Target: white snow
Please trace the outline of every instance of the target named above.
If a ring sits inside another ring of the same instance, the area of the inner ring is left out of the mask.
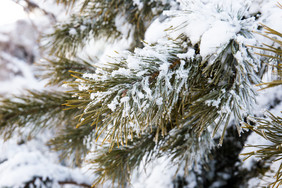
[[[34,139],[24,144],[19,145],[17,140],[21,138],[15,137],[6,142],[0,141],[0,148],[1,152],[0,161],[5,161],[0,164],[0,187],[19,187],[25,182],[32,180],[33,177],[41,177],[44,179],[48,178],[58,182],[60,181],[73,180],[79,183],[83,183],[92,184],[87,177],[83,175],[79,169],[73,169],[62,166],[59,162],[56,152],[50,152],[49,148],[44,143],[43,139]],[[53,134],[50,132],[45,132],[44,136],[45,140]]]
[[[33,70],[32,71],[33,68],[25,62],[19,59],[15,58],[10,55],[6,53],[2,53],[0,56],[4,59],[9,62],[9,66],[15,71],[21,71],[22,75],[23,76],[18,75],[12,77],[14,78],[1,81],[0,80],[0,85],[1,91],[0,89],[0,94],[11,94],[22,93],[22,88],[29,89],[43,89],[46,83],[45,81],[41,82],[38,82],[34,76],[32,72]]]
[[[112,102],[109,104],[108,105],[109,108],[114,112],[119,103],[118,101],[118,97],[115,97],[113,101],[112,99]]]
[[[185,32],[191,41],[191,42],[194,46],[197,42],[199,42],[203,34],[210,28],[210,24],[206,21],[208,21],[207,18],[205,18],[199,17],[198,19],[194,18],[196,19],[193,19],[194,14],[193,17],[191,14],[191,20],[185,29],[186,29],[186,32]],[[217,34],[216,32],[216,36],[218,36]],[[213,37],[215,37],[214,35]],[[199,24],[200,23],[202,24]]]
[[[183,54],[179,54],[176,56],[182,59],[189,59],[187,60],[192,59],[193,61],[195,54],[195,50],[193,48],[189,48],[187,52],[188,53]]]
[[[13,23],[14,22],[19,19],[26,18],[27,18],[27,14],[24,12],[23,7],[22,7],[14,2],[10,0],[1,0],[0,3],[0,27],[4,25]]]
[[[82,32],[88,28],[84,25],[81,25],[80,28],[81,33]]]
[[[130,74],[130,70],[128,69],[123,68],[119,68],[118,70],[112,72],[112,76],[114,77],[118,75],[129,76]]]
[[[72,35],[77,35],[77,32],[75,28],[71,28],[69,31],[69,34]]]
[[[224,47],[228,44],[230,40],[234,38],[236,34],[241,28],[235,27],[226,22],[221,21],[217,21],[215,22],[214,22],[210,29],[209,29],[203,33],[200,44],[200,53],[203,58],[204,58],[216,52],[219,48],[223,48]]]
[[[8,36],[1,33],[0,34],[0,42],[8,42],[9,41],[9,37]]]
[[[140,11],[142,9],[144,5],[142,1],[141,3],[140,0],[133,0],[133,4],[137,6]]]
[[[145,41],[152,44],[157,42],[160,39],[166,36],[168,34],[164,31],[169,28],[169,25],[164,22],[162,22],[158,19],[156,19],[150,26],[146,31],[145,36]]]
[[[142,172],[135,172],[132,183],[133,188],[145,188],[143,187],[150,188],[157,188],[155,187],[163,188],[167,188],[171,187],[173,179],[174,179],[174,172],[176,171],[176,167],[175,166],[171,166],[169,159],[163,157],[159,159],[158,159],[151,163],[146,166],[142,165],[144,168],[141,167],[140,170]]]
[[[159,106],[163,104],[163,98],[161,97],[156,100],[156,104]]]

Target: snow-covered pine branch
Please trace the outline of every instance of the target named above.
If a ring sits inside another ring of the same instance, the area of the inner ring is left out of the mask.
[[[156,44],[148,45],[141,49],[135,49],[134,53],[126,52],[114,58],[111,63],[105,63],[92,74],[84,73],[76,81],[69,84],[80,91],[74,93],[82,102],[85,109],[79,118],[80,122],[78,126],[90,121],[98,127],[96,135],[104,135],[102,140],[110,140],[111,145],[114,141],[123,144],[134,133],[140,134],[148,128],[157,127],[161,130],[162,136],[167,135],[167,125],[174,127],[190,124],[199,136],[211,125],[214,129],[214,135],[222,124],[227,125],[232,115],[238,126],[243,117],[251,112],[255,92],[252,85],[258,83],[260,78],[256,74],[261,62],[253,56],[253,51],[246,46],[255,41],[250,30],[257,26],[253,16],[247,14],[248,5],[231,2],[224,4],[220,1],[204,3],[200,1],[196,3],[182,3],[183,10],[173,13],[173,17],[169,19],[169,23],[179,23],[170,30],[167,38],[160,39]],[[193,29],[197,30],[204,25],[205,29],[196,33]],[[194,23],[191,18],[199,18]],[[203,25],[195,24],[202,20]],[[220,34],[218,38],[211,36]],[[177,38],[171,39],[175,34]],[[89,104],[84,102],[90,100]]]

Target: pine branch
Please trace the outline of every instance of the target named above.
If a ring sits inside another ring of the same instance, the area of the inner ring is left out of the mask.
[[[159,153],[156,149],[153,153],[171,156],[171,159],[181,164],[186,163],[185,168],[186,173],[195,162],[195,158],[212,147],[212,142],[210,138],[210,134],[206,132],[208,126],[212,126],[215,134],[221,125],[226,129],[232,114],[240,122],[243,118],[243,113],[240,111],[251,103],[252,91],[246,82],[238,82],[238,77],[247,76],[238,70],[239,63],[230,51],[231,46],[240,47],[234,40],[224,49],[212,66],[203,65],[203,69],[197,65],[204,61],[198,58],[192,59],[182,59],[180,54],[186,51],[182,46],[189,46],[182,37],[181,42],[171,41],[166,44],[158,44],[140,49],[126,57],[122,57],[115,62],[102,67],[97,67],[96,74],[85,74],[81,76],[74,76],[79,80],[68,83],[75,88],[82,88],[73,92],[80,97],[76,100],[66,102],[69,107],[74,108],[78,107],[86,110],[78,118],[82,120],[77,126],[86,126],[85,123],[91,123],[97,127],[96,135],[102,144],[106,143],[110,145],[107,149],[111,149],[115,152],[110,151],[106,154],[99,155],[91,161],[94,165],[106,167],[97,169],[99,177],[96,183],[103,182],[108,179],[112,179],[113,183],[117,181],[122,186],[130,177],[130,173],[139,163],[129,166],[125,163],[120,162],[133,157],[129,157],[126,148],[130,146],[128,138],[132,135],[152,136],[152,140],[161,143]],[[136,70],[126,59],[136,58]],[[121,165],[118,173],[110,171],[117,164]],[[166,102],[161,101],[155,102],[161,97],[165,98]],[[168,133],[173,129],[176,134]],[[148,56],[144,56],[145,52],[150,52]],[[242,84],[246,87],[240,87],[238,83]],[[158,131],[153,131],[149,134],[149,129]],[[125,158],[115,157],[121,155]],[[111,163],[105,162],[111,159]],[[126,175],[121,177],[120,173]],[[224,129],[221,142],[224,136]]]
[[[224,137],[225,130],[229,122],[231,116],[232,114],[240,134],[240,129],[239,125],[246,113],[241,110],[244,109],[251,112],[252,105],[254,102],[255,92],[252,88],[251,83],[257,83],[259,78],[258,79],[253,69],[255,65],[251,62],[255,59],[249,54],[248,49],[243,45],[232,39],[229,44],[218,54],[216,58],[212,58],[213,63],[211,63],[209,58],[201,62],[203,66],[202,72],[205,76],[202,78],[197,78],[198,80],[202,79],[202,83],[206,83],[200,85],[197,83],[193,83],[192,90],[196,90],[192,96],[192,105],[189,107],[190,111],[187,117],[192,118],[191,122],[195,122],[197,131],[200,133],[206,129],[208,125],[214,125],[214,131],[213,135],[215,135],[220,126],[224,125],[222,135],[220,141],[221,145]],[[247,52],[249,57],[242,61],[236,57],[239,52],[243,52]]]
[[[124,37],[127,38],[133,33],[134,41],[132,41],[137,43],[131,46],[139,46],[143,44],[141,42],[144,38],[144,34],[149,24],[153,19],[155,17],[161,14],[163,10],[169,8],[169,2],[164,3],[156,1],[143,0],[143,6],[141,10],[135,5],[133,1],[125,0],[127,1],[115,0],[106,1],[96,0],[89,3],[86,0],[81,13],[72,15],[72,16],[68,23],[57,25],[53,34],[46,36],[53,40],[47,44],[47,48],[50,48],[50,53],[61,56],[68,55],[72,56],[76,53],[78,49],[83,48],[86,43],[91,39],[96,38],[104,38],[107,40],[117,40],[122,37],[120,32],[116,25],[117,20],[121,20],[125,19],[123,25],[127,23],[131,25],[132,28],[128,30]],[[152,8],[156,8],[153,12]]]
[[[200,164],[202,164],[206,161],[208,161],[207,157],[211,150],[214,146],[214,142],[208,131],[206,131],[200,136],[197,135],[190,125],[185,126],[180,128],[175,128],[170,131],[168,135],[160,139],[159,150],[157,153],[157,157],[165,156],[169,157],[173,164],[174,165],[179,167],[175,173],[176,175],[178,171],[182,166],[184,169],[184,174],[187,175],[192,168]]]
[[[0,101],[1,105],[0,112],[0,127],[1,133],[4,137],[6,139],[10,138],[17,127],[26,127],[28,126],[32,128],[31,132],[36,131],[53,126],[62,124],[67,120],[69,115],[77,113],[74,111],[63,111],[62,103],[71,97],[70,94],[67,94],[59,92],[41,91],[43,92],[33,91],[28,91],[28,95],[22,96],[14,96],[14,98],[8,99],[3,99]]]
[[[174,87],[174,88],[179,90],[185,85],[185,81],[178,80],[176,77],[180,77],[180,71],[177,73],[171,72],[170,75],[176,82],[170,86],[169,82],[166,78],[164,72],[160,72],[158,77],[163,76],[151,82],[152,86],[157,87],[155,93],[151,93],[151,86],[147,85],[152,77],[151,75],[155,73],[159,70],[159,66],[164,62],[156,57],[140,57],[140,60],[146,59],[146,63],[142,65],[142,71],[145,75],[138,74],[139,70],[135,70],[128,78],[128,75],[123,75],[122,70],[126,70],[126,60],[122,58],[118,59],[118,63],[113,63],[108,66],[110,67],[102,67],[97,69],[98,74],[86,74],[82,77],[74,76],[83,82],[70,82],[69,85],[81,90],[72,91],[79,97],[77,100],[71,100],[66,103],[71,108],[75,108],[77,107],[85,109],[84,113],[77,117],[80,119],[84,119],[76,126],[81,126],[91,121],[98,129],[96,134],[99,136],[110,124],[112,132],[104,137],[104,140],[110,139],[113,143],[117,141],[123,144],[127,142],[128,136],[135,132],[136,128],[130,126],[131,123],[136,123],[140,131],[147,127],[151,127],[156,125],[160,125],[163,136],[166,131],[164,127],[173,118],[170,114],[177,104],[179,95],[183,96],[183,101],[185,101],[185,95],[177,92],[162,90],[166,93],[158,93],[162,91],[160,87]],[[177,54],[176,51],[181,49],[171,43],[166,51],[160,51],[156,53],[164,53],[170,57],[167,57],[168,61],[174,62],[178,58],[171,54]],[[158,95],[158,98],[163,97],[163,98],[170,97],[167,104],[163,102],[164,107],[159,107],[154,100],[150,101],[147,97],[155,97],[152,95]],[[147,51],[156,50],[158,47],[148,47]],[[136,93],[140,93],[141,99],[134,97]],[[127,112],[127,105],[132,106],[132,110],[130,107]],[[123,101],[120,105],[116,102],[120,100]],[[129,101],[124,101],[122,100],[129,98]],[[183,63],[181,69],[185,69]],[[142,103],[148,106],[141,106]],[[171,64],[167,64],[168,68]],[[167,86],[162,84],[169,84]],[[187,79],[186,75],[184,79]],[[117,75],[113,77],[112,75]]]
[[[55,60],[47,59],[45,60],[47,61],[43,61],[38,64],[38,71],[41,73],[38,76],[49,81],[47,85],[54,85],[61,84],[64,82],[74,80],[73,76],[72,78],[70,72],[81,72],[79,73],[85,72],[92,73],[95,71],[95,67],[91,65],[90,61],[93,62],[92,58],[88,61],[82,60],[83,59],[71,60],[69,59],[64,57],[60,57]]]
[[[89,41],[93,38],[100,38],[104,37],[109,40],[113,38],[119,38],[120,34],[116,27],[113,19],[106,19],[99,15],[99,8],[88,15],[72,15],[69,22],[59,25],[55,26],[55,31],[51,34],[46,36],[46,38],[51,39],[48,43],[45,48],[50,48],[50,54],[54,54],[58,56],[74,56],[78,49],[82,49],[85,45]]]
[[[141,162],[145,159],[146,162],[148,162],[153,158],[154,154],[154,149],[157,145],[154,140],[154,136],[149,134],[150,135],[143,135],[140,137],[135,137],[133,142],[129,141],[127,146],[113,147],[112,146],[106,147],[104,146],[100,149],[95,150],[94,157],[87,162],[93,165],[92,169],[98,176],[93,185],[95,186],[103,183],[108,180],[112,180],[113,187],[118,182],[118,186],[125,187],[130,182],[130,178],[134,169],[140,167]],[[157,130],[154,128],[153,132]]]
[[[268,119],[264,118],[254,118],[254,119],[258,125],[255,127],[245,123],[246,128],[250,129],[259,135],[272,142],[272,145],[251,145],[246,147],[254,147],[258,149],[252,152],[241,154],[246,156],[246,159],[252,156],[255,156],[262,159],[268,159],[271,161],[278,161],[282,159],[282,148],[281,150],[282,142],[282,118],[278,116],[275,116],[268,111]],[[281,78],[282,74],[282,67],[280,61],[278,61],[282,59],[282,53],[281,49],[282,45],[282,39],[281,41],[282,34],[279,32],[267,26],[263,25],[266,30],[265,34],[257,33],[271,40],[277,44],[281,46],[275,47],[269,45],[263,44],[266,47],[253,47],[259,49],[264,50],[264,53],[258,55],[264,56],[273,60],[277,61],[277,65],[270,65],[277,69],[278,79],[270,82],[258,84],[259,85],[265,85],[264,89],[279,86],[282,84]],[[282,184],[282,161],[281,163],[275,175],[274,174],[275,181],[269,185],[272,187],[280,187]],[[270,52],[275,54],[273,55],[265,54],[265,52]],[[281,4],[278,3],[278,5],[281,9]]]
[[[58,92],[44,91],[40,92],[36,91],[28,91],[28,95],[22,96],[15,96],[11,99],[4,99],[1,101],[0,118],[0,127],[1,133],[6,141],[8,139],[15,133],[15,128],[30,127],[29,133],[31,137],[37,133],[37,132],[47,128],[54,128],[59,129],[56,134],[48,143],[54,151],[61,151],[60,157],[63,159],[67,157],[71,158],[74,164],[79,166],[90,147],[95,135],[95,127],[91,127],[89,124],[80,128],[75,129],[76,121],[72,118],[82,112],[75,110],[65,110],[65,108],[62,104],[67,100],[71,98],[71,95],[63,92]]]
[[[112,142],[127,142],[127,136],[136,131],[141,131],[145,128],[158,125],[162,132],[162,136],[166,135],[166,124],[170,122],[174,122],[172,127],[187,124],[192,124],[199,137],[208,126],[214,126],[214,135],[223,123],[225,129],[230,119],[231,114],[233,114],[237,123],[243,120],[243,114],[242,109],[249,109],[252,105],[254,93],[248,81],[254,80],[255,76],[250,77],[240,70],[247,69],[250,74],[252,71],[252,66],[248,61],[240,62],[235,58],[235,54],[239,49],[239,44],[233,41],[219,54],[213,65],[204,65],[207,63],[198,58],[192,59],[180,59],[174,55],[183,53],[181,47],[186,42],[180,41],[178,46],[173,42],[170,44],[163,44],[152,46],[147,46],[140,51],[136,50],[135,54],[130,54],[129,57],[122,57],[115,63],[108,64],[106,67],[97,67],[99,74],[85,74],[82,76],[75,76],[78,80],[68,84],[76,89],[73,91],[80,99],[66,102],[69,107],[77,107],[87,109],[78,118],[85,119],[76,126],[80,126],[90,121],[98,127],[96,135],[103,135],[104,140],[108,139]],[[133,59],[134,57],[139,64],[137,69],[132,68],[127,59]],[[147,52],[151,51],[149,56],[141,56]],[[238,48],[233,53],[229,48]],[[181,118],[188,121],[179,123]],[[137,125],[137,127],[131,127],[132,123]],[[196,66],[202,62],[202,67]],[[157,49],[161,46],[166,49]],[[224,136],[224,131],[223,131],[221,142]],[[103,134],[103,130],[107,130],[105,134]],[[155,57],[150,55],[155,53]],[[103,124],[100,123],[102,118]],[[167,58],[167,62],[163,60]],[[164,98],[167,102],[163,102]]]
[[[192,165],[197,165],[201,160],[206,158],[210,150],[213,146],[213,142],[209,134],[204,134],[200,137],[193,133],[193,131],[189,125],[181,128],[177,128],[171,129],[169,125],[167,128],[169,133],[166,137],[160,136],[157,140],[155,136],[157,134],[161,135],[161,131],[156,127],[151,128],[151,133],[138,136],[134,135],[131,141],[128,141],[127,145],[122,146],[106,147],[104,146],[100,149],[94,151],[92,159],[88,161],[93,167],[94,172],[98,175],[97,179],[94,181],[94,185],[102,184],[108,180],[112,180],[112,186],[117,185],[122,187],[126,187],[130,181],[130,179],[134,171],[140,170],[142,164],[144,163],[143,169],[150,162],[157,158],[168,156],[173,163],[173,164],[178,166],[177,173],[180,168],[183,167],[187,175]]]
[[[268,113],[267,117],[270,119],[261,118],[257,118],[253,119],[255,120],[257,124],[258,125],[254,127],[250,125],[245,123],[245,127],[253,131],[267,140],[268,140],[274,144],[268,145],[248,145],[245,147],[253,147],[257,148],[257,150],[247,153],[243,153],[242,155],[246,156],[245,160],[251,156],[255,156],[264,160],[269,159],[271,159],[271,161],[281,161],[282,157],[282,118],[274,115],[269,112]],[[274,177],[276,181],[270,184],[272,187],[276,187],[278,188],[282,183],[282,162]]]
[[[267,26],[263,25],[262,24],[263,28],[267,31],[264,32],[267,34],[257,33],[269,39],[274,42],[274,43],[280,45],[275,47],[266,44],[262,44],[265,46],[263,47],[252,46],[253,48],[260,49],[264,51],[264,53],[256,53],[259,55],[272,59],[272,62],[274,62],[274,65],[269,65],[276,69],[275,71],[277,74],[278,79],[270,82],[258,84],[260,86],[266,86],[261,89],[265,89],[273,87],[280,86],[282,83],[281,79],[282,77],[282,66],[281,62],[282,58],[282,49],[281,51],[282,45],[282,33],[279,32]],[[271,55],[265,53],[270,51]]]
[[[64,149],[62,156],[70,156],[73,152],[77,160],[80,153],[84,156],[91,140],[95,138],[97,142],[103,145],[89,162],[94,164],[94,170],[99,176],[95,183],[100,183],[110,179],[119,185],[126,186],[134,169],[140,166],[142,160],[148,161],[166,155],[179,165],[185,163],[185,173],[197,162],[196,158],[205,156],[213,145],[208,128],[211,127],[214,136],[222,127],[221,145],[225,132],[232,115],[240,133],[240,123],[245,115],[251,111],[255,93],[251,85],[259,82],[255,69],[260,69],[258,60],[253,55],[252,50],[246,47],[245,41],[252,36],[247,29],[252,19],[248,18],[243,19],[243,15],[240,10],[235,15],[220,9],[217,5],[210,3],[212,9],[211,13],[219,13],[210,17],[218,19],[210,24],[220,21],[221,26],[229,32],[229,36],[214,50],[205,50],[201,42],[204,34],[199,37],[199,41],[192,42],[186,28],[190,23],[186,17],[195,18],[199,16],[198,12],[190,17],[193,11],[184,10],[178,15],[184,17],[185,22],[178,27],[171,30],[181,33],[177,38],[164,38],[153,45],[141,44],[145,31],[152,20],[162,12],[165,7],[169,7],[169,1],[160,1],[142,0],[143,6],[138,6],[135,1],[110,0],[108,1],[94,0],[85,2],[82,6],[81,12],[73,15],[69,22],[56,26],[54,34],[47,36],[53,40],[48,44],[50,48],[50,53],[59,57],[58,61],[52,61],[46,67],[51,69],[46,75],[51,77],[49,84],[58,84],[67,80],[66,84],[74,89],[70,92],[63,97],[42,93],[31,93],[32,99],[28,97],[17,97],[21,102],[10,100],[3,101],[4,108],[0,110],[0,123],[4,122],[3,129],[7,127],[11,129],[16,125],[23,126],[29,122],[38,124],[42,127],[54,125],[49,121],[61,120],[57,124],[64,124],[61,134],[49,142],[57,150]],[[89,63],[79,60],[71,60],[77,55],[77,51],[83,48],[90,39],[103,37],[107,40],[116,40],[122,37],[128,38],[132,35],[136,43],[131,46],[139,46],[144,48],[136,48],[134,52],[127,52],[115,58],[109,63],[102,62],[100,66],[95,68]],[[124,20],[124,24],[129,24],[131,28],[126,33],[119,31],[118,22]],[[73,6],[76,0],[57,0],[67,6]],[[73,122],[70,117],[77,119],[76,129],[72,126]],[[62,111],[62,104],[66,101],[67,111]],[[73,79],[68,78],[67,72],[72,72]],[[25,107],[28,111],[21,113],[21,107]]]
[[[98,166],[94,170],[98,172],[99,176],[96,183],[103,182],[109,178],[123,186],[129,180],[131,171],[139,164],[137,160],[129,160],[131,143],[135,143],[138,138],[151,139],[159,144],[159,149],[173,160],[186,163],[186,172],[195,162],[196,154],[204,151],[198,152],[203,144],[206,144],[204,150],[205,152],[211,148],[210,134],[207,130],[211,126],[214,136],[222,128],[221,144],[223,140],[225,131],[232,116],[233,117],[240,133],[240,123],[245,115],[251,111],[255,93],[251,85],[258,83],[260,79],[256,72],[260,67],[260,62],[253,54],[252,50],[245,45],[246,41],[253,36],[246,28],[253,19],[244,20],[239,10],[238,15],[231,15],[231,19],[235,19],[235,24],[240,24],[240,30],[230,34],[230,38],[222,43],[216,50],[206,53],[200,45],[201,41],[195,44],[186,35],[184,31],[176,39],[165,38],[152,45],[144,44],[144,48],[138,48],[132,53],[121,54],[109,63],[102,63],[93,74],[74,74],[75,81],[66,83],[75,90],[71,91],[76,99],[67,101],[66,105],[71,109],[75,108],[85,110],[77,116],[78,122],[77,127],[86,126],[90,124],[95,126],[96,140],[102,144],[108,144],[108,148],[104,146],[91,162]],[[177,32],[189,24],[188,21],[179,27],[171,30]],[[110,171],[114,166],[118,166],[117,173]],[[173,129],[179,137],[169,135]],[[180,16],[191,14],[184,11]],[[227,21],[229,26],[229,18],[224,17]],[[157,149],[153,154],[159,154]],[[138,154],[143,157],[146,153]],[[128,140],[133,137],[133,141]]]
[[[51,148],[53,150],[60,152],[60,157],[61,159],[70,158],[75,165],[80,166],[91,147],[91,144],[93,144],[95,140],[95,127],[90,126],[90,125],[77,128],[75,128],[75,124],[71,124],[64,127],[59,131],[58,131],[57,135],[48,142],[48,144]]]

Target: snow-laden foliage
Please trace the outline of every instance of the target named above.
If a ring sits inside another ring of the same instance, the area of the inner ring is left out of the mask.
[[[100,176],[96,182],[103,181],[108,178],[114,177],[122,184],[130,175],[116,177],[114,172],[108,172],[109,167],[116,165],[130,174],[131,170],[140,164],[140,158],[131,157],[130,165],[126,167],[116,160],[111,163],[104,163],[102,159],[105,155],[111,158],[117,153],[129,150],[137,138],[144,140],[151,138],[155,141],[157,146],[148,153],[138,154],[138,156],[146,156],[155,153],[157,157],[160,150],[173,159],[177,158],[178,164],[185,162],[187,170],[195,163],[196,155],[202,156],[208,152],[213,144],[209,138],[221,132],[220,144],[222,144],[226,128],[232,118],[240,134],[241,130],[240,124],[246,116],[252,113],[256,92],[252,85],[260,82],[261,59],[256,56],[250,45],[254,46],[257,42],[251,31],[258,28],[257,15],[249,12],[249,7],[253,4],[249,1],[180,1],[180,10],[164,12],[169,17],[162,22],[168,26],[165,33],[166,37],[161,38],[152,44],[144,43],[144,48],[137,48],[133,52],[118,52],[115,57],[109,58],[107,62],[100,62],[94,65],[96,69],[95,73],[77,73],[73,75],[77,80],[66,84],[74,88],[73,95],[76,99],[68,101],[66,105],[70,108],[77,108],[85,110],[82,114],[75,117],[79,120],[77,127],[85,126],[89,124],[95,127],[96,140],[111,150],[105,154],[99,154],[91,161],[96,165],[105,167],[98,169]],[[205,140],[209,143],[206,147],[197,147],[197,143],[192,144],[194,139]],[[126,152],[127,157],[134,155]],[[171,134],[176,131],[180,134]],[[188,150],[187,145],[191,145]]]
[[[106,182],[106,186],[130,186],[131,177],[156,160],[169,159],[174,170],[191,179],[188,173],[195,172],[192,185],[197,188],[196,182],[205,181],[204,177],[198,181],[197,173],[204,175],[204,168],[197,172],[196,167],[212,166],[212,173],[223,172],[229,167],[235,165],[236,159],[232,158],[230,163],[222,161],[225,166],[220,170],[214,169],[213,164],[217,164],[216,160],[201,166],[208,157],[219,152],[214,146],[214,141],[222,145],[225,132],[230,136],[230,131],[241,133],[241,125],[247,116],[254,112],[256,92],[254,85],[260,82],[265,70],[263,64],[267,59],[258,55],[264,47],[253,47],[259,45],[258,40],[262,38],[254,32],[261,29],[260,22],[274,24],[274,15],[278,15],[273,3],[267,0],[239,1],[225,0],[181,0],[177,1],[155,0],[114,1],[88,0],[59,0],[57,1],[75,9],[68,21],[56,25],[52,34],[45,38],[47,52],[54,56],[40,63],[42,72],[49,85],[63,84],[72,91],[65,95],[56,95],[37,92],[26,97],[18,96],[23,102],[19,103],[15,100],[3,100],[3,111],[0,110],[0,123],[9,119],[9,123],[3,123],[3,134],[10,128],[33,125],[41,129],[47,126],[60,128],[57,135],[48,144],[57,151],[63,151],[61,157],[71,156],[79,166],[85,155],[95,174],[94,185]],[[237,168],[223,177],[224,181],[213,182],[211,186],[221,186],[241,170]],[[117,47],[115,54],[108,57],[100,51],[109,51],[106,43],[110,43],[111,48]],[[16,116],[18,106],[27,109],[20,117]],[[238,144],[234,143],[236,156],[244,143]],[[266,41],[269,49],[273,49],[275,40]],[[87,48],[89,53],[90,57],[83,56]],[[213,178],[220,175],[213,174],[206,179]],[[94,58],[94,53],[103,58]],[[90,48],[93,43],[98,46]],[[104,50],[100,43],[108,49]],[[128,51],[122,51],[118,49],[128,49]],[[90,149],[94,153],[87,154]],[[47,111],[46,115],[39,114]],[[64,108],[63,112],[56,112]],[[65,101],[63,105],[59,101]],[[47,96],[41,100],[42,96]]]
[[[57,24],[54,31],[50,36],[50,41],[48,42],[52,53],[62,56],[65,55],[74,56],[78,50],[82,48],[92,39],[98,39],[102,37],[111,41],[124,38],[131,40],[132,47],[143,45],[141,44],[145,32],[152,19],[161,14],[166,9],[175,4],[174,1],[162,0],[164,1],[146,0],[139,1],[125,0],[109,0],[111,1],[98,0],[94,1],[85,1],[81,6],[81,11],[72,15],[68,22]],[[71,2],[65,2],[68,4]]]
[[[117,141],[122,143],[128,139],[131,134],[143,132],[147,128],[158,127],[162,132],[162,136],[166,135],[168,123],[172,127],[190,124],[199,136],[209,126],[214,126],[215,132],[224,121],[226,127],[232,114],[238,125],[245,114],[251,112],[251,108],[254,101],[254,91],[251,85],[259,82],[259,78],[255,72],[260,65],[259,60],[255,58],[252,50],[246,46],[255,42],[250,30],[257,26],[252,15],[245,15],[248,6],[241,4],[239,8],[233,5],[240,5],[231,1],[227,3],[198,1],[193,3],[186,2],[182,4],[183,10],[169,13],[174,15],[168,22],[180,24],[171,28],[167,35],[172,37],[160,40],[155,44],[145,44],[144,48],[135,50],[134,53],[127,52],[118,55],[103,66],[97,68],[96,73],[92,74],[84,73],[76,82],[69,84],[81,90],[75,94],[80,97],[74,103],[81,101],[85,107],[84,113],[79,118],[80,122],[78,126],[90,121],[97,127],[97,135],[104,133],[103,140]],[[196,32],[200,27],[206,27],[200,32]],[[210,117],[203,119],[203,113]],[[179,38],[171,39],[174,35]],[[68,105],[73,105],[71,100]],[[203,24],[197,24],[202,20]],[[197,18],[194,23],[193,18]]]
[[[121,138],[121,140],[127,140],[130,135],[134,133],[140,133],[146,128],[150,128],[161,124],[165,126],[166,123],[172,120],[172,112],[175,108],[179,99],[179,95],[183,96],[183,100],[186,101],[185,97],[181,92],[188,88],[188,75],[189,70],[183,61],[181,62],[175,54],[181,50],[181,46],[171,42],[168,44],[162,44],[154,46],[147,46],[142,49],[137,49],[134,54],[128,52],[125,57],[115,58],[115,63],[109,64],[97,69],[95,74],[83,74],[82,83],[78,86],[82,94],[86,92],[91,91],[88,96],[91,101],[86,107],[84,111],[85,114],[97,110],[102,115],[107,111],[109,115],[103,122],[104,126],[111,124],[116,130],[120,129],[129,130],[126,136],[122,131],[118,131],[114,138]],[[90,118],[85,118],[81,116],[81,125]],[[102,106],[97,109],[97,105]],[[173,78],[174,82],[170,82]],[[107,90],[104,88],[110,88]]]
[[[165,11],[165,14],[173,16],[172,20],[170,21],[177,31],[185,34],[191,41],[192,45],[199,44],[201,57],[205,59],[210,59],[208,64],[212,64],[215,59],[211,56],[217,57],[227,46],[231,40],[239,41],[237,43],[242,43],[253,44],[252,40],[247,40],[253,37],[250,32],[257,28],[257,23],[255,22],[256,16],[249,14],[248,10],[252,5],[251,1],[233,1],[229,0],[225,1],[220,0],[210,1],[188,1],[190,0],[181,2],[182,11]]]

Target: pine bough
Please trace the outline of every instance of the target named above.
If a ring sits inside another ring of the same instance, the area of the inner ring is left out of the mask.
[[[156,158],[167,156],[180,168],[184,166],[186,173],[194,165],[205,159],[207,154],[214,145],[212,136],[221,135],[219,145],[223,141],[225,130],[232,119],[241,133],[240,125],[246,115],[251,115],[256,93],[252,85],[260,83],[261,58],[255,55],[254,50],[251,46],[258,45],[252,33],[258,26],[256,15],[250,14],[248,9],[252,5],[251,1],[231,1],[216,0],[210,1],[202,0],[196,1],[188,0],[177,2],[148,0],[138,1],[110,1],[88,0],[83,3],[79,16],[72,16],[68,23],[58,26],[50,38],[50,55],[56,55],[59,63],[51,60],[49,76],[53,75],[59,78],[51,78],[50,84],[59,84],[63,82],[72,90],[68,92],[72,95],[65,102],[66,109],[76,113],[69,113],[69,118],[75,118],[77,122],[76,129],[69,129],[62,134],[60,138],[51,142],[60,150],[60,145],[66,140],[73,140],[66,146],[72,148],[66,151],[72,153],[83,144],[84,150],[91,150],[89,145],[95,138],[97,147],[89,161],[98,176],[94,183],[97,184],[109,180],[122,186],[127,186],[134,169],[138,168],[143,161],[148,162]],[[76,62],[77,50],[82,49],[91,38],[101,37],[119,39],[121,29],[117,21],[118,16],[124,17],[125,22],[129,23],[133,32],[131,51],[119,52],[107,62]],[[148,27],[162,12],[165,7],[172,9],[163,13],[163,19],[161,23],[169,26],[164,37],[159,38],[156,43],[139,45],[144,37],[144,33]],[[72,75],[72,79],[66,78],[61,70],[68,70]],[[57,2],[72,5],[75,1],[61,1]],[[133,50],[132,45],[141,47]],[[150,9],[158,6],[162,8]]]

